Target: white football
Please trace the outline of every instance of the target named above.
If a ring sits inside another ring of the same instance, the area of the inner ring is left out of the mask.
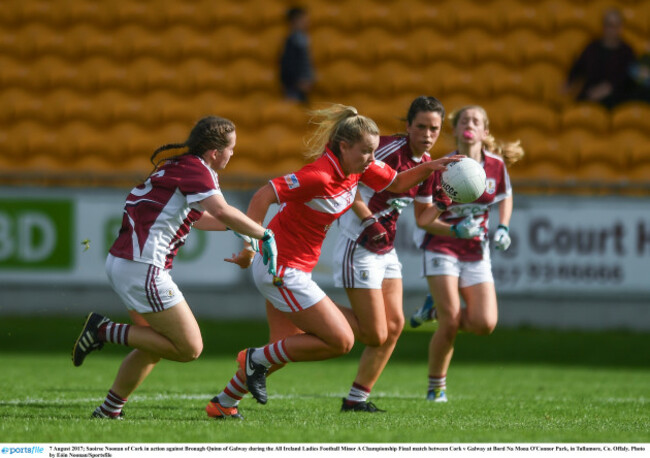
[[[463,203],[469,203],[474,201],[480,197],[484,192],[486,188],[486,174],[484,169],[479,162],[468,157],[466,157],[458,161],[448,164],[446,169],[442,174],[441,186],[450,199],[456,202]]]

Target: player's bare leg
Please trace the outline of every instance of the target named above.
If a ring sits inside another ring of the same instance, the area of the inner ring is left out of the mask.
[[[183,300],[174,306],[161,312],[144,314],[144,318],[150,326],[132,326],[129,336],[129,346],[158,356],[162,358],[180,362],[188,362],[196,359],[202,351],[203,344],[199,326],[187,302]]]
[[[485,282],[461,288],[460,292],[466,304],[466,308],[462,311],[461,328],[463,331],[472,333],[478,335],[490,335],[495,328],[498,320],[498,310],[496,293],[494,283],[490,282]]]
[[[354,288],[346,290],[359,324],[360,330],[355,330],[357,339],[367,345],[361,356],[357,374],[350,392],[344,402],[343,410],[361,410],[373,412],[380,411],[374,404],[367,402],[367,398],[385,367],[395,347],[404,325],[404,318],[402,308],[402,279],[384,279],[383,290]]]
[[[452,276],[428,276],[427,280],[436,306],[438,322],[438,327],[431,339],[429,347],[429,380],[428,399],[434,400],[441,400],[442,395],[446,401],[445,391],[446,387],[446,375],[453,355],[455,339],[461,324],[461,304],[458,289],[458,277]]]
[[[183,301],[173,307],[162,312],[143,315],[130,311],[130,315],[134,324],[129,331],[129,345],[135,347],[136,345],[149,346],[162,343],[162,350],[167,352],[167,356],[177,361],[190,361],[197,358],[202,348],[202,341],[199,328],[187,302]],[[119,369],[115,380],[103,404],[96,409],[92,416],[100,418],[120,418],[122,409],[128,398],[149,374],[164,355],[139,349],[135,349],[125,357]],[[158,332],[150,328],[152,321],[157,326]],[[163,332],[170,332],[170,338],[164,337]]]

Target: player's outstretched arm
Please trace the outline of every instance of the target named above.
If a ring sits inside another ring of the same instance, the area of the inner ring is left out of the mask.
[[[432,161],[422,163],[417,166],[399,173],[391,185],[386,189],[395,193],[399,193],[407,191],[426,179],[434,172],[438,170],[445,170],[447,165],[452,162],[456,162],[466,156],[455,155],[453,156],[440,158]]]
[[[211,216],[229,228],[241,234],[247,235],[260,240],[264,235],[265,228],[260,225],[236,208],[229,205],[221,195],[213,195],[201,201],[202,205]]]

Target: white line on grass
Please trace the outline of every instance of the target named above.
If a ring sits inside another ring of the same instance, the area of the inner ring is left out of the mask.
[[[21,405],[26,404],[31,405],[56,403],[79,404],[95,403],[102,400],[99,396],[91,398],[70,398],[62,397],[42,399],[40,398],[31,398],[0,400],[0,405]],[[178,400],[210,400],[214,395],[214,393],[201,394],[173,394],[143,394],[133,395],[129,400],[142,402],[153,401]],[[269,395],[269,399],[305,399],[328,398],[340,398],[343,396],[339,393],[322,393],[317,395],[299,394],[275,394]],[[649,399],[642,397],[636,398],[610,397],[597,399],[599,401],[607,403],[636,403],[645,404],[649,402]],[[423,395],[410,395],[382,392],[373,393],[373,398],[414,399],[420,400],[423,399]],[[576,399],[567,397],[537,396],[533,398],[536,401],[543,401],[551,403],[563,403],[576,401]],[[454,399],[463,400],[470,399],[474,397],[454,394]]]

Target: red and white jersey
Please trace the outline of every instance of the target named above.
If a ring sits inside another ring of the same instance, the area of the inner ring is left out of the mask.
[[[377,160],[370,164],[363,173],[345,176],[335,155],[327,149],[322,156],[312,163],[305,166],[298,171],[269,181],[274,189],[281,207],[268,226],[274,231],[278,250],[278,266],[292,267],[310,273],[317,263],[320,255],[322,243],[332,223],[342,215],[353,204],[359,181],[377,191],[383,190],[393,182],[397,172],[382,162]]]
[[[393,244],[395,239],[397,222],[402,207],[397,207],[390,204],[398,199],[404,203],[409,204],[415,200],[424,203],[432,203],[433,175],[423,182],[402,193],[394,193],[387,190],[376,191],[363,185],[359,187],[359,191],[370,210],[387,231],[391,245]],[[427,152],[420,158],[413,158],[407,136],[382,136],[377,150],[375,154],[376,159],[381,160],[399,173],[412,168],[423,162],[427,162],[432,160]],[[356,240],[362,231],[361,221],[353,210],[348,210],[339,221],[341,233],[352,240]]]
[[[482,163],[486,173],[486,189],[482,196],[472,203],[464,204],[455,202],[439,217],[441,221],[451,224],[456,224],[468,215],[472,215],[476,218],[483,216],[484,220],[482,225],[487,235],[489,207],[512,195],[512,188],[505,164],[501,157],[484,150],[483,155],[484,159]],[[431,251],[445,254],[455,257],[461,261],[470,262],[482,260],[488,252],[488,238],[461,239],[450,236],[435,235],[426,232],[421,248]],[[436,171],[434,175],[434,187],[440,184],[442,172]],[[453,151],[450,156],[458,153]]]
[[[122,224],[118,237],[109,252],[117,257],[150,264],[166,269],[171,269],[174,256],[185,241],[192,225],[200,218],[204,210],[199,202],[212,195],[222,195],[216,172],[205,163],[202,158],[188,153],[175,159],[168,160],[142,184],[132,189],[126,199]]]

